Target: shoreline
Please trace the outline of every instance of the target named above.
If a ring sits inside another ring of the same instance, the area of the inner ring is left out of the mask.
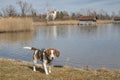
[[[25,63],[26,64],[33,64],[33,62],[29,61],[19,60],[7,58],[0,58],[0,61],[3,60],[16,62],[19,62],[23,64]],[[56,67],[70,67],[76,69],[96,69],[96,70],[100,68],[92,68],[88,66],[82,67],[84,68],[79,67],[75,67],[64,65],[53,65]],[[105,67],[101,67],[101,68],[105,68],[111,70],[120,70],[120,69],[113,69]],[[42,65],[38,63],[37,65],[42,66]]]
[[[64,21],[60,20],[55,20],[55,21],[43,22],[45,21],[39,22],[33,22],[33,26],[45,26],[58,25],[76,25],[80,22],[77,20],[62,20]]]
[[[33,22],[33,26],[45,26],[58,25],[78,25],[79,21],[77,20],[62,20],[64,21],[60,20],[57,20],[53,21],[49,21],[48,23],[46,22]],[[113,20],[97,20],[96,23],[99,24],[106,24],[113,23]]]
[[[40,21],[42,22],[38,21],[40,22],[35,21],[37,22],[33,21],[33,19],[31,18],[2,18],[4,19],[0,19],[0,33],[15,32],[21,32],[30,31],[34,30],[34,26],[48,26],[63,25],[78,25],[79,24],[79,20],[58,20],[46,22],[47,21]],[[107,24],[112,23],[115,21],[111,20],[97,20],[96,23],[99,24]],[[90,25],[93,26],[95,25]]]
[[[37,65],[37,70],[36,72],[32,71],[32,66],[33,66],[31,62],[24,61],[11,59],[0,58],[0,76],[1,80],[29,80],[29,79],[32,80],[119,80],[120,78],[120,70],[111,70],[107,68],[103,68],[95,70],[96,69],[86,68],[83,69],[79,68],[75,68],[68,66],[53,66],[52,69],[52,73],[46,76],[42,67],[41,64],[37,64],[36,67]]]
[[[0,19],[0,33],[13,33],[20,32],[33,31],[35,26],[39,27],[44,26],[50,26],[65,25],[79,25],[79,24],[79,20],[58,20],[46,22],[47,21],[42,21],[36,22],[38,21],[33,21],[33,19],[31,18],[2,18],[4,19]],[[81,26],[98,26],[96,25],[99,24],[107,24],[115,22],[112,20],[97,20],[96,22],[97,24],[95,25],[80,25]]]

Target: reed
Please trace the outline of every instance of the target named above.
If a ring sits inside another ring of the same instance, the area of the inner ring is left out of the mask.
[[[79,24],[79,20],[54,20],[56,21],[52,21],[46,22],[45,21],[35,22],[34,20],[33,25],[36,26],[43,26],[56,25],[78,25]],[[113,20],[97,20],[96,23],[99,24],[106,24],[113,23]]]
[[[97,20],[97,23],[100,24],[104,24],[113,23],[113,20]]]
[[[34,22],[33,25],[36,26],[43,26],[56,25],[76,25],[80,22],[77,20],[54,20],[56,21],[51,21],[47,22],[43,21],[45,22]]]
[[[24,31],[28,31],[33,30],[32,23],[32,19],[30,18],[4,18],[0,19],[0,30],[1,34],[3,32],[13,32]]]

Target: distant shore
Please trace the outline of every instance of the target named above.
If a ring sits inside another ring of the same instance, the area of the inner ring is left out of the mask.
[[[42,26],[55,25],[78,25],[79,21],[77,20],[57,20],[53,21],[49,21],[48,23],[46,22],[33,22],[33,25],[36,26]],[[112,23],[114,21],[112,20],[97,20],[96,23],[99,24],[105,24]]]
[[[3,80],[120,80],[120,71],[118,70],[112,70],[105,68],[98,69],[96,70],[88,68],[85,68],[81,69],[64,66],[53,66],[52,69],[52,73],[50,75],[46,76],[42,67],[39,63],[37,66],[37,71],[35,72],[32,71],[32,63],[30,62],[21,61],[9,59],[0,58],[0,79]]]
[[[43,21],[45,22],[33,22],[33,25],[38,26],[43,26],[56,25],[76,25],[80,22],[77,20],[54,20],[56,21],[51,21],[47,22]]]
[[[99,24],[104,24],[113,23],[113,20],[97,20],[96,22]]]
[[[49,22],[43,21],[33,21],[32,18],[4,18],[0,19],[0,33],[13,32],[17,32],[30,31],[35,29],[32,27],[37,26],[47,26],[62,25],[78,25],[79,24],[79,20],[62,20],[48,21]],[[106,24],[111,23],[114,21],[110,20],[97,20],[96,23],[99,24]]]

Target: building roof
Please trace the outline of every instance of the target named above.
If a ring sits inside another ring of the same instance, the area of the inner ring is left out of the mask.
[[[115,16],[114,21],[120,21],[120,17],[116,17]]]
[[[79,20],[82,21],[96,21],[96,17],[92,16],[80,16]]]

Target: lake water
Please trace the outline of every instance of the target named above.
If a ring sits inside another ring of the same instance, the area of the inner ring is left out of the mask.
[[[66,65],[70,66],[84,68],[82,67],[88,66],[92,68],[98,68],[105,67],[113,69],[120,69],[120,24],[100,24],[96,26],[76,26],[70,25],[64,26],[66,25],[58,26],[51,26],[35,27],[35,31],[31,32],[15,33],[4,33],[0,34],[0,57],[3,58],[9,58],[19,60],[30,61],[31,63],[32,59],[32,53],[34,52],[27,50],[23,49],[24,46],[30,46],[38,48],[48,48],[50,47],[58,49],[61,53],[60,57],[55,59],[53,63],[55,65]]]

